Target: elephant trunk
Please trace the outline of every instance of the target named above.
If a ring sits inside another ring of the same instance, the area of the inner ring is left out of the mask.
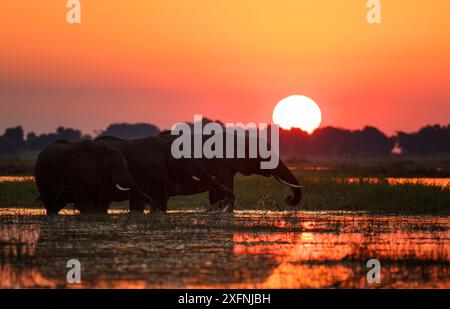
[[[293,195],[286,196],[285,202],[290,206],[294,206],[298,204],[301,200],[302,196],[302,187],[296,178],[284,163],[280,161],[278,166],[272,174],[279,182],[284,184],[290,187],[292,191]]]

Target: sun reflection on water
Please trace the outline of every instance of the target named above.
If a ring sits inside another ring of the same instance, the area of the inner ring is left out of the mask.
[[[378,288],[450,288],[450,219],[443,217],[417,217],[375,216],[358,213],[297,212],[291,213],[240,211],[232,215],[214,215],[197,212],[173,211],[165,215],[130,216],[122,211],[111,211],[109,216],[89,217],[79,215],[74,211],[66,210],[63,216],[48,219],[41,210],[0,209],[0,287],[149,288],[321,288],[325,287]],[[81,256],[83,268],[82,285],[71,286],[65,280],[67,259]],[[379,259],[382,266],[382,283],[378,285],[368,284],[365,278],[368,270],[365,264],[371,258]]]

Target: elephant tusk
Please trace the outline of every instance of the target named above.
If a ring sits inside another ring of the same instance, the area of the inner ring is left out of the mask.
[[[192,177],[191,175],[192,179],[196,180],[194,181],[199,181],[201,180],[197,177],[192,175]]]
[[[290,187],[295,188],[304,188],[304,186],[293,184],[290,183],[285,181],[277,176],[274,176],[276,180],[277,180],[282,183]]]
[[[118,190],[123,191],[129,191],[130,189],[131,188],[126,188],[121,186],[118,184],[115,185]]]

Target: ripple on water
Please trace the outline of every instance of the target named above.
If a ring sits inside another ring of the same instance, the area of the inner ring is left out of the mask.
[[[366,283],[366,261],[375,258],[380,260],[382,267],[382,287],[425,288],[450,288],[450,219],[441,217],[412,217],[367,215],[363,213],[297,212],[282,213],[277,212],[239,211],[232,214],[209,214],[192,211],[174,211],[161,215],[130,215],[121,211],[110,211],[110,215],[96,216],[81,216],[75,211],[65,210],[63,216],[47,218],[41,209],[0,209],[0,287],[66,287],[66,261],[72,258],[79,258],[82,264],[83,287],[114,288],[198,287],[221,288],[304,288],[335,287],[372,287]]]

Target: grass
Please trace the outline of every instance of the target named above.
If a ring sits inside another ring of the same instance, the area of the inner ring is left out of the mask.
[[[6,208],[10,207],[14,207],[33,208],[40,207],[40,203],[37,199],[39,195],[37,188],[34,182],[30,181],[23,182],[0,182],[0,207]]]
[[[347,157],[331,158],[328,157],[324,158],[319,157],[312,160],[297,158],[286,158],[286,162],[290,166],[308,167],[317,166],[325,168],[315,172],[323,175],[344,177],[450,177],[450,156],[446,155],[438,155],[426,157],[417,157],[409,156],[393,155],[388,157],[362,158]]]
[[[296,210],[312,210],[316,211],[335,210],[366,211],[376,213],[409,214],[419,214],[450,215],[450,187],[444,188],[420,184],[390,184],[381,178],[377,182],[366,180],[354,182],[339,181],[335,176],[313,171],[295,171],[297,177],[304,186],[302,203],[294,208]],[[278,183],[274,179],[257,176],[245,177],[238,175],[236,179],[236,209],[289,210],[294,209],[286,205],[283,198],[290,193],[290,189]],[[40,203],[37,199],[38,195],[34,182],[5,182],[0,184],[0,207],[18,207],[31,208],[40,207]],[[205,209],[208,204],[207,193],[190,196],[171,197],[168,209]],[[127,203],[118,203],[115,207],[127,207]]]
[[[353,183],[343,182],[337,181],[333,178],[319,178],[315,179],[307,179],[304,183],[306,187],[304,191],[305,197],[301,208],[314,210],[322,208],[324,210],[359,210],[375,212],[400,213],[435,214],[450,214],[450,188],[446,189],[434,186],[429,186],[418,184],[398,184],[392,185],[382,179],[378,182],[363,180]]]
[[[21,156],[0,156],[0,176],[21,176],[32,175],[34,170],[35,160],[36,162],[36,156],[28,155]]]

